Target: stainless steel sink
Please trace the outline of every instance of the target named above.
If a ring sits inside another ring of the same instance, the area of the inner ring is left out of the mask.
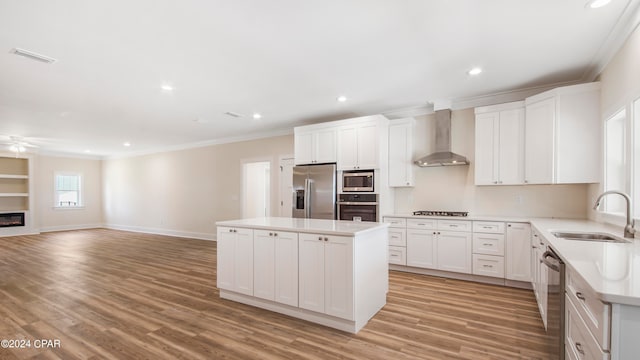
[[[569,240],[593,241],[604,242],[626,243],[631,241],[626,239],[616,236],[604,233],[590,232],[574,232],[556,231],[551,233],[558,238]]]

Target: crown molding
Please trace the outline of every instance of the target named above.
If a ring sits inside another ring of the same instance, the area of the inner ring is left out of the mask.
[[[248,134],[239,136],[229,137],[199,142],[189,143],[165,147],[161,147],[135,152],[105,156],[102,157],[103,160],[126,158],[135,157],[154,154],[168,152],[184,150],[238,142],[255,140],[273,137],[291,135],[293,134],[293,128],[285,128],[274,130]]]
[[[590,65],[581,78],[581,82],[591,82],[600,74],[613,58],[618,51],[622,48],[632,33],[637,29],[640,24],[640,0],[629,0],[626,7],[609,33],[607,38],[593,58]]]

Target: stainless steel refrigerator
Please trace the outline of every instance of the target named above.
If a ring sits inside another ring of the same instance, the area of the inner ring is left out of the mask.
[[[336,164],[321,164],[319,165],[311,165],[297,166],[293,168],[293,196],[292,217],[297,218],[336,219]]]

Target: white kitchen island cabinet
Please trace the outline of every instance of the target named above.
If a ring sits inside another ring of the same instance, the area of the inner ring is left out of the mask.
[[[235,301],[281,313],[356,334],[386,303],[386,294],[388,290],[388,224],[310,219],[276,218],[256,218],[230,221],[218,222],[218,269],[217,278],[221,298]],[[238,277],[242,286],[236,286]],[[245,289],[250,282],[252,289]],[[252,278],[247,280],[247,274],[251,274]],[[250,247],[248,240],[249,236],[252,242]]]

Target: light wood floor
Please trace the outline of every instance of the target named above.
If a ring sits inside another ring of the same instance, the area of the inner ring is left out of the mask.
[[[356,335],[346,333],[274,313],[219,299],[216,284],[216,243],[211,242],[99,229],[5,238],[0,238],[0,339],[31,339],[31,349],[0,349],[0,359],[259,359],[545,359],[544,332],[531,291],[396,272],[391,272],[387,305]],[[34,339],[60,339],[61,347],[47,350],[33,348]]]

